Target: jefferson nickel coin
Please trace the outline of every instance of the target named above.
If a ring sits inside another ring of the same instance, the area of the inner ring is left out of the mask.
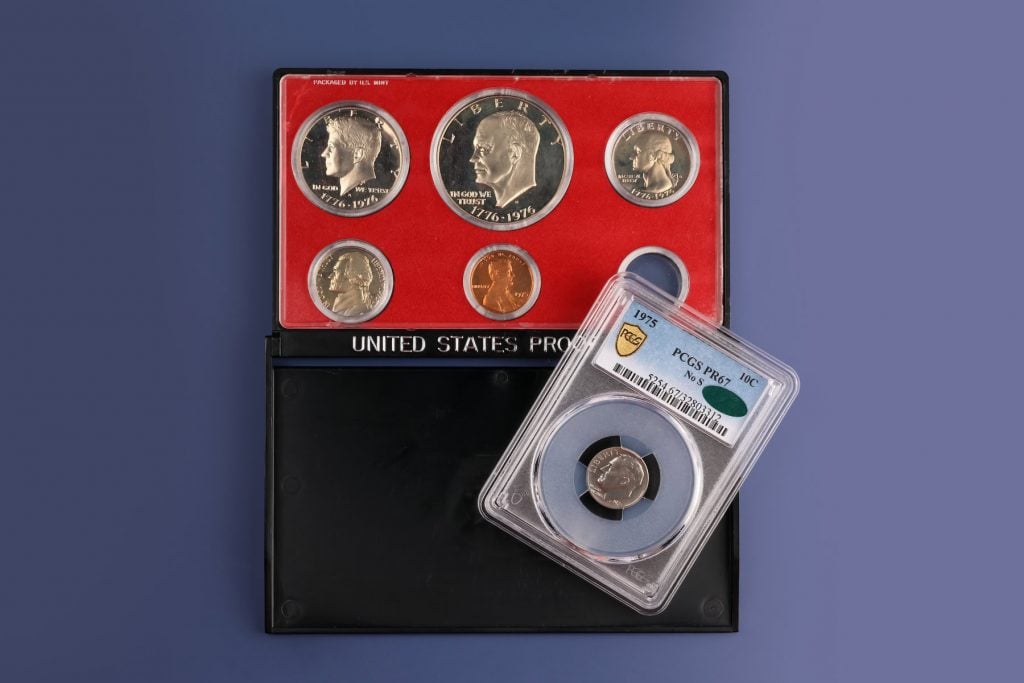
[[[443,199],[459,216],[478,226],[494,230],[514,230],[533,224],[552,211],[565,194],[572,174],[573,152],[570,138],[563,122],[549,106],[526,92],[504,89],[494,89],[477,92],[459,101],[445,115],[435,131],[431,149],[431,170],[435,186]]]
[[[330,104],[314,112],[303,124],[293,143],[292,156],[293,174],[298,185],[307,198],[321,209],[345,217],[363,216],[382,209],[395,198],[405,182],[409,168],[409,146],[403,131],[395,120],[385,111],[368,103],[356,101],[343,101]]]
[[[646,465],[641,457],[632,450],[619,446],[615,446],[599,451],[588,464],[586,476],[588,491],[597,502],[607,508],[619,510],[630,507],[640,500],[646,492],[649,484],[649,475]]]
[[[388,304],[393,290],[393,272],[389,262],[382,252],[368,243],[355,240],[343,240],[325,247],[312,262],[308,278],[309,293],[315,305],[327,317],[336,322],[353,324],[367,321],[379,315]]]
[[[643,207],[661,207],[677,201],[693,186],[699,170],[699,148],[693,135],[682,123],[664,114],[648,112],[636,115],[624,121],[614,130],[606,146],[605,161],[607,175],[615,190],[627,200]]]

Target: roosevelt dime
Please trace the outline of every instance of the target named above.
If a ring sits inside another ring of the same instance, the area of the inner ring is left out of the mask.
[[[325,247],[314,259],[309,270],[308,283],[310,296],[317,307],[327,318],[342,323],[360,323],[376,317],[388,305],[393,289],[393,272],[387,259],[381,251],[367,243],[355,240],[343,240]]]
[[[495,230],[512,230],[522,228],[538,221],[554,209],[565,193],[572,174],[573,154],[571,141],[563,122],[549,106],[525,92],[497,89],[477,92],[456,103],[445,115],[435,131],[431,151],[431,169],[435,186],[446,203],[461,217],[479,226]]]
[[[464,272],[464,290],[470,305],[484,316],[496,320],[510,320],[524,315],[535,303],[540,293],[540,273],[535,262],[526,251],[513,245],[500,244],[488,246],[477,252],[470,260]]]
[[[619,510],[627,508],[639,501],[648,490],[649,476],[646,464],[640,456],[632,450],[619,446],[613,446],[599,451],[591,460],[587,467],[586,479],[589,492],[598,503],[607,508]]]
[[[699,171],[699,148],[691,132],[681,123],[675,119],[660,113],[642,113],[623,121],[613,132],[607,143],[605,157],[606,172],[615,190],[626,199],[638,205],[648,207],[660,207],[679,200],[693,185]]]
[[[355,217],[369,214],[381,209],[395,198],[405,182],[409,167],[409,146],[402,129],[388,113],[368,103],[355,101],[343,101],[330,104],[314,112],[303,124],[294,140],[292,151],[292,169],[296,182],[307,198],[320,208],[340,216]]]

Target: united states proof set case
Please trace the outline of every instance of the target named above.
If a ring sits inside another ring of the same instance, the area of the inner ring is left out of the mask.
[[[798,378],[790,368],[699,316],[643,279],[624,272],[609,282],[480,496],[481,512],[501,527],[544,552],[642,613],[654,614],[664,609],[797,393]]]
[[[266,623],[268,632],[558,630],[729,631],[737,629],[738,537],[736,507],[727,507],[719,527],[704,529],[705,544],[676,599],[656,617],[640,615],[567,571],[506,534],[480,516],[477,497],[610,276],[621,270],[640,272],[714,324],[728,323],[727,86],[721,72],[561,72],[281,69],[274,75],[275,210],[273,328],[267,344],[267,444]],[[648,496],[665,483],[671,465],[658,453],[657,465],[647,460]],[[655,541],[637,550],[644,568],[669,558]],[[640,498],[621,510],[624,525],[651,498]],[[617,556],[595,560],[620,571]],[[490,517],[504,518],[504,508],[486,508]],[[702,444],[697,433],[682,442]]]

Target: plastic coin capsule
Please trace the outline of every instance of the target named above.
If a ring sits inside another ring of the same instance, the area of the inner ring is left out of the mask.
[[[798,392],[799,379],[792,369],[686,308],[679,300],[632,273],[617,273],[604,288],[572,343],[481,492],[478,505],[484,517],[642,613],[656,614],[666,607]]]

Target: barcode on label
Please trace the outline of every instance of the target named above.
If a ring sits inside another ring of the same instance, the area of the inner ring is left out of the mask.
[[[660,385],[615,362],[613,371],[651,396],[670,406],[695,422],[704,426],[719,436],[724,437],[728,430],[726,426],[719,423],[717,419],[711,419],[710,415],[698,409],[699,404],[693,401],[686,401],[687,397],[676,395],[667,395]]]

